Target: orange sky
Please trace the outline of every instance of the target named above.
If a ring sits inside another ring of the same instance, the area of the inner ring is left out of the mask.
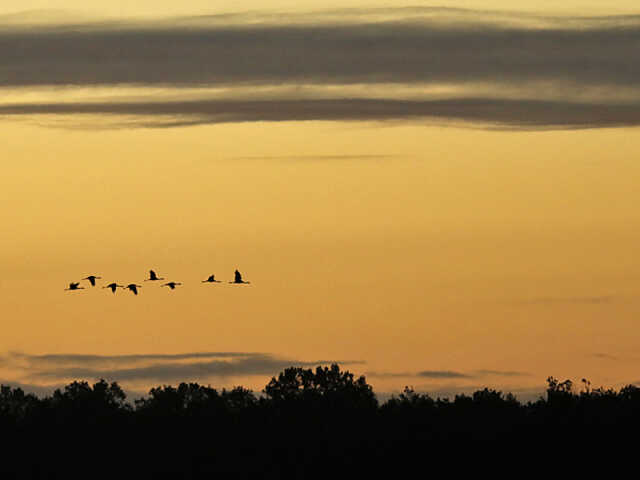
[[[56,125],[46,118],[5,116],[2,122],[3,168],[0,178],[0,249],[3,334],[0,340],[0,379],[34,385],[53,385],[66,381],[56,364],[28,364],[11,354],[170,354],[194,352],[261,352],[291,362],[340,361],[355,373],[365,373],[377,392],[397,391],[406,385],[433,392],[488,386],[525,392],[541,390],[546,377],[589,378],[594,386],[637,382],[640,261],[635,254],[640,239],[638,133],[637,127],[527,131],[439,125],[414,119],[395,123],[322,121],[243,122],[169,128],[97,128],[81,116],[71,125]],[[185,285],[173,291],[145,282],[140,295],[88,288],[80,292],[64,292],[65,285],[92,273],[102,275],[102,282],[142,282],[149,268]],[[238,375],[203,374],[184,379],[220,386],[240,384],[260,390],[271,374]],[[211,273],[228,282],[237,267],[252,284],[248,286],[204,285],[199,282]],[[125,386],[137,391],[175,379],[124,380]],[[16,90],[7,88],[4,103],[15,103]]]

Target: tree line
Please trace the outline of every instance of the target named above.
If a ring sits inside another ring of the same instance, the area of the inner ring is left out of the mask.
[[[622,451],[629,434],[637,431],[640,423],[640,388],[630,385],[617,390],[592,387],[586,379],[578,392],[572,382],[548,377],[546,395],[526,403],[519,402],[512,394],[486,388],[469,395],[461,394],[452,398],[435,398],[408,388],[380,404],[366,379],[334,366],[309,369],[290,367],[271,379],[259,395],[242,387],[221,390],[193,383],[152,388],[147,396],[130,404],[118,383],[76,381],[42,398],[8,386],[0,386],[0,428],[6,444],[0,457],[1,478],[211,478],[216,475],[228,475],[234,478],[307,478],[350,477],[395,472],[412,467],[462,469],[493,458],[495,465],[505,464],[506,459],[534,460],[548,466],[566,459],[577,447],[584,457],[589,452]]]

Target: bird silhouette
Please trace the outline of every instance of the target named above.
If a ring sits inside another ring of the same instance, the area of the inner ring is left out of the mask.
[[[215,275],[210,275],[207,279],[202,281],[202,283],[222,283],[218,280],[215,280]]]
[[[248,284],[251,282],[243,281],[241,273],[240,273],[236,268],[235,273],[234,281],[228,283],[239,284]]]
[[[137,288],[141,288],[143,286],[137,285],[132,283],[128,285],[124,288],[128,289],[136,295],[138,294]]]
[[[154,270],[149,270],[149,278],[144,281],[153,281],[164,280],[164,278],[162,277],[158,277],[155,272]]]
[[[90,284],[95,287],[96,283],[95,282],[96,279],[100,279],[103,277],[92,275],[89,276],[82,279],[85,280],[89,280]]]
[[[175,289],[176,286],[182,285],[182,283],[174,282],[169,282],[161,286],[168,286],[171,290]]]
[[[127,288],[125,287],[114,282],[101,288],[110,288],[115,295],[115,293],[117,288]]]
[[[80,283],[78,282],[72,282],[68,285],[70,286],[64,291],[76,290],[80,289],[84,289],[84,287],[79,287]]]

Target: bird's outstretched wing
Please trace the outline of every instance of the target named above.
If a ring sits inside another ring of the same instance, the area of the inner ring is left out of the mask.
[[[118,284],[114,282],[110,284],[103,287],[101,288],[109,288],[111,289],[113,293],[115,293],[118,287],[124,288],[126,288],[121,285],[118,285]]]

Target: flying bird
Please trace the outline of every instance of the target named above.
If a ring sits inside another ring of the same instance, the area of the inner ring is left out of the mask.
[[[164,278],[162,277],[158,277],[155,272],[154,270],[149,270],[149,278],[144,281],[153,281],[164,280]]]
[[[248,284],[251,282],[243,281],[243,280],[240,272],[239,272],[236,268],[235,273],[234,281],[228,283],[239,284]]]
[[[124,289],[125,287],[114,282],[101,288],[110,288],[115,295],[115,293],[117,288],[119,288],[119,287]]]
[[[89,276],[82,279],[85,280],[89,280],[89,281],[94,288],[96,284],[95,281],[96,279],[100,279],[103,277],[92,275]]]
[[[137,288],[141,288],[142,286],[134,284],[130,284],[125,287],[127,289],[128,289],[136,295],[138,294]]]
[[[218,280],[215,280],[215,275],[210,275],[207,279],[202,281],[202,283],[222,283]]]
[[[182,283],[174,282],[169,282],[161,286],[168,286],[171,290],[175,289],[176,286],[182,285]]]
[[[79,287],[80,283],[78,282],[72,282],[68,285],[70,286],[64,291],[76,290],[80,289],[84,289],[84,287]]]

